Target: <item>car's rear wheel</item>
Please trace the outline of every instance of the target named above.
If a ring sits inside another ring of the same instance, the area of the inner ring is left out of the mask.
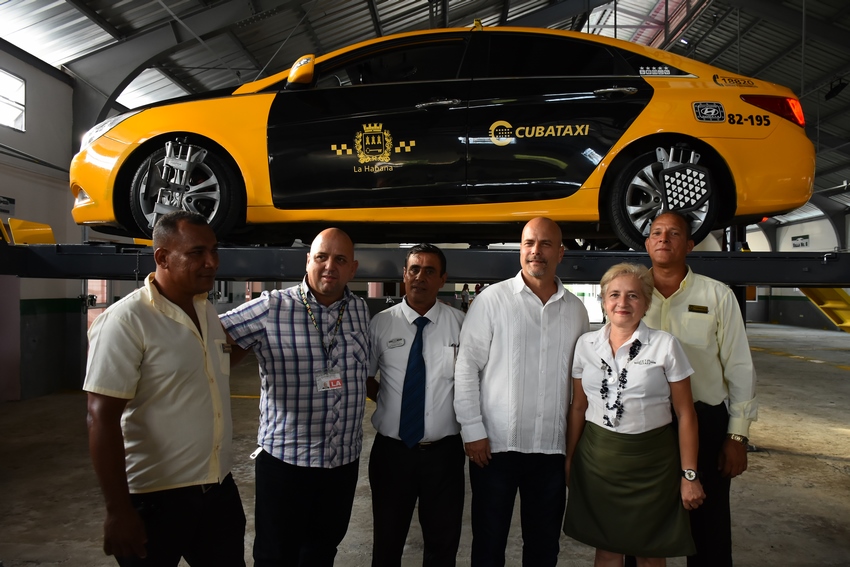
[[[636,250],[643,249],[653,219],[662,212],[677,211],[690,221],[694,241],[699,242],[707,236],[712,229],[719,212],[719,191],[712,184],[712,175],[708,167],[700,164],[700,154],[683,144],[667,148],[659,147],[633,157],[620,172],[609,195],[610,216],[615,234],[623,243]]]
[[[156,221],[162,214],[182,209],[203,215],[220,240],[225,240],[243,216],[244,196],[240,177],[235,173],[229,163],[220,156],[215,149],[203,147],[199,144],[185,141],[165,142],[165,147],[158,149],[145,158],[133,177],[130,192],[130,208],[135,222],[141,232],[149,237]]]

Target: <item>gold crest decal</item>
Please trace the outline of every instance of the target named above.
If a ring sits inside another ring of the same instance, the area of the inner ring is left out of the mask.
[[[393,145],[391,133],[387,130],[382,130],[382,123],[373,123],[371,124],[363,124],[363,131],[357,132],[354,139],[355,150],[357,153],[360,163],[377,162],[389,162]]]

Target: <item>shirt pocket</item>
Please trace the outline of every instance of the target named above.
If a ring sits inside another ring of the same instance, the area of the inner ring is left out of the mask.
[[[215,342],[215,349],[221,373],[226,376],[230,376],[230,356],[231,358],[230,349],[233,348],[228,345],[227,340],[217,340]]]
[[[444,346],[439,348],[435,354],[436,358],[434,368],[435,378],[445,380],[452,382],[454,381],[455,354],[456,348],[452,346]]]
[[[676,337],[682,342],[689,345],[699,347],[706,347],[712,344],[712,339],[715,329],[715,321],[713,315],[689,312],[683,314],[680,332]]]

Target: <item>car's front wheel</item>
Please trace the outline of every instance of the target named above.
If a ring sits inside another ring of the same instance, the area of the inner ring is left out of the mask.
[[[719,191],[712,184],[712,175],[708,167],[700,164],[700,154],[685,146],[675,146],[667,148],[659,147],[636,156],[621,170],[609,195],[610,216],[615,234],[623,243],[636,250],[643,249],[653,219],[662,212],[677,211],[690,221],[694,242],[699,242],[707,236],[712,229],[719,213]]]
[[[166,142],[164,147],[155,151],[145,158],[133,177],[130,192],[130,208],[135,222],[141,232],[150,238],[154,224],[159,217],[171,211],[182,210],[194,212],[203,215],[220,240],[225,239],[242,217],[244,206],[244,192],[239,177],[228,163],[218,155],[216,150],[179,140]]]

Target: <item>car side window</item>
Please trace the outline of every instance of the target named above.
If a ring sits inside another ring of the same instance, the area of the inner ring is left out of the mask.
[[[515,78],[581,76],[607,76],[620,74],[614,54],[604,45],[572,38],[554,37],[546,37],[539,34],[532,35],[500,33],[491,35],[487,57],[486,78]],[[475,77],[482,77],[478,71]]]
[[[354,85],[362,85],[449,80],[457,79],[462,64],[467,42],[460,37],[446,40],[436,41],[426,41],[374,50],[348,57],[342,56],[317,66],[317,88],[324,88]]]

